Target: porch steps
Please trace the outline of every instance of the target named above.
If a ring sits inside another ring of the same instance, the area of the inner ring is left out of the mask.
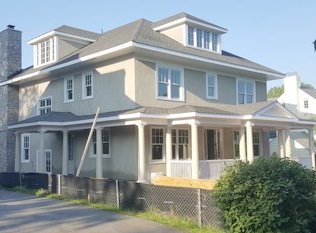
[[[162,186],[181,187],[198,188],[202,189],[213,190],[216,184],[216,180],[198,180],[188,179],[176,177],[156,176],[152,181],[153,184]]]

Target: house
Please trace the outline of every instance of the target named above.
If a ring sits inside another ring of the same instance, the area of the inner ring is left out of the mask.
[[[278,101],[296,115],[302,118],[311,119],[315,120],[316,108],[316,90],[312,88],[305,88],[301,86],[300,78],[297,73],[289,73],[284,79],[284,92],[278,99]],[[312,166],[309,153],[309,132],[303,129],[299,129],[291,131],[292,148],[291,150],[293,155],[292,159],[297,161],[301,163],[307,167],[311,168]],[[274,137],[270,138],[270,154],[276,153],[277,149],[277,145],[278,135],[274,133]]]
[[[1,115],[3,120],[0,134],[6,140],[0,140],[1,160],[6,162],[2,169],[29,172],[74,174],[77,170],[97,108],[100,107],[100,112],[89,148],[88,155],[84,161],[81,176],[87,176],[134,180],[141,182],[149,182],[156,176],[162,175],[200,179],[218,178],[223,168],[238,159],[251,162],[259,156],[269,155],[269,131],[277,130],[283,136],[279,143],[280,156],[291,156],[290,130],[306,128],[310,133],[315,122],[298,117],[276,101],[267,101],[267,81],[284,78],[284,74],[223,50],[222,38],[227,33],[227,29],[185,13],[181,13],[155,22],[142,19],[100,34],[68,26],[62,26],[28,41],[34,48],[34,65],[21,71],[20,32],[10,27],[0,33],[0,43],[5,54],[0,55],[1,69]],[[310,143],[310,158],[315,168],[313,143]]]

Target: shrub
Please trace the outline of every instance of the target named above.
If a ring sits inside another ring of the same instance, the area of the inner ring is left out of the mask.
[[[284,232],[289,233],[316,232],[311,228],[315,227],[316,207],[315,191],[316,187],[316,176],[314,171],[305,168],[297,162],[279,158],[276,155],[271,157],[261,158],[255,161],[251,164],[239,162],[226,169],[216,186],[214,194],[218,205],[222,211],[224,226],[231,232],[245,232],[249,233],[254,232],[258,233],[263,232]]]

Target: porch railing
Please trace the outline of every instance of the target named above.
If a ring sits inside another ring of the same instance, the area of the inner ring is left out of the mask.
[[[233,159],[224,159],[220,160],[200,160],[199,163],[199,178],[202,179],[218,179],[221,175],[224,169],[228,166],[234,163],[236,161]],[[172,160],[171,163],[171,176],[176,177],[188,178],[192,178],[192,161],[190,160],[181,160],[183,161]]]
[[[171,176],[177,177],[190,178],[192,177],[192,164],[191,160],[182,160],[180,161],[176,160],[172,160],[171,163]]]
[[[220,160],[200,160],[199,163],[199,175],[200,179],[218,179],[221,175],[223,171],[227,166],[231,165],[236,161],[233,159],[224,159]]]

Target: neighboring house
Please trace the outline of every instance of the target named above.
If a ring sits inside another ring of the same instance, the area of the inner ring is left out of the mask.
[[[293,113],[297,116],[301,118],[311,119],[315,120],[316,108],[316,90],[312,89],[302,88],[301,85],[300,78],[297,73],[292,73],[287,75],[284,79],[284,92],[278,99],[279,102],[285,106]],[[309,132],[306,130],[296,130],[291,132],[292,144],[292,158],[300,162],[304,165],[308,167],[312,167],[309,150]],[[277,144],[278,137],[276,133],[272,139],[271,137],[270,150],[270,154],[277,153],[278,149]]]
[[[298,118],[276,101],[267,101],[267,81],[283,78],[284,74],[235,55],[223,50],[222,38],[228,30],[185,13],[181,13],[157,22],[141,19],[106,32],[102,35],[63,25],[28,42],[34,47],[34,66],[20,71],[21,54],[15,51],[20,49],[20,32],[9,28],[0,33],[0,39],[6,35],[7,44],[5,55],[0,55],[1,62],[9,60],[8,65],[1,68],[1,98],[6,105],[0,111],[4,119],[0,133],[6,141],[0,141],[1,159],[8,161],[6,170],[13,170],[12,162],[15,156],[15,171],[72,174],[77,170],[97,108],[100,107],[100,113],[81,175],[134,180],[141,182],[149,182],[157,175],[177,176],[198,179],[217,178],[225,166],[237,159],[251,162],[258,156],[269,155],[269,132],[275,130],[284,135],[284,140],[280,142],[281,156],[291,156],[289,129],[303,129],[312,130],[314,122]],[[314,151],[311,146],[310,154],[312,159]]]

